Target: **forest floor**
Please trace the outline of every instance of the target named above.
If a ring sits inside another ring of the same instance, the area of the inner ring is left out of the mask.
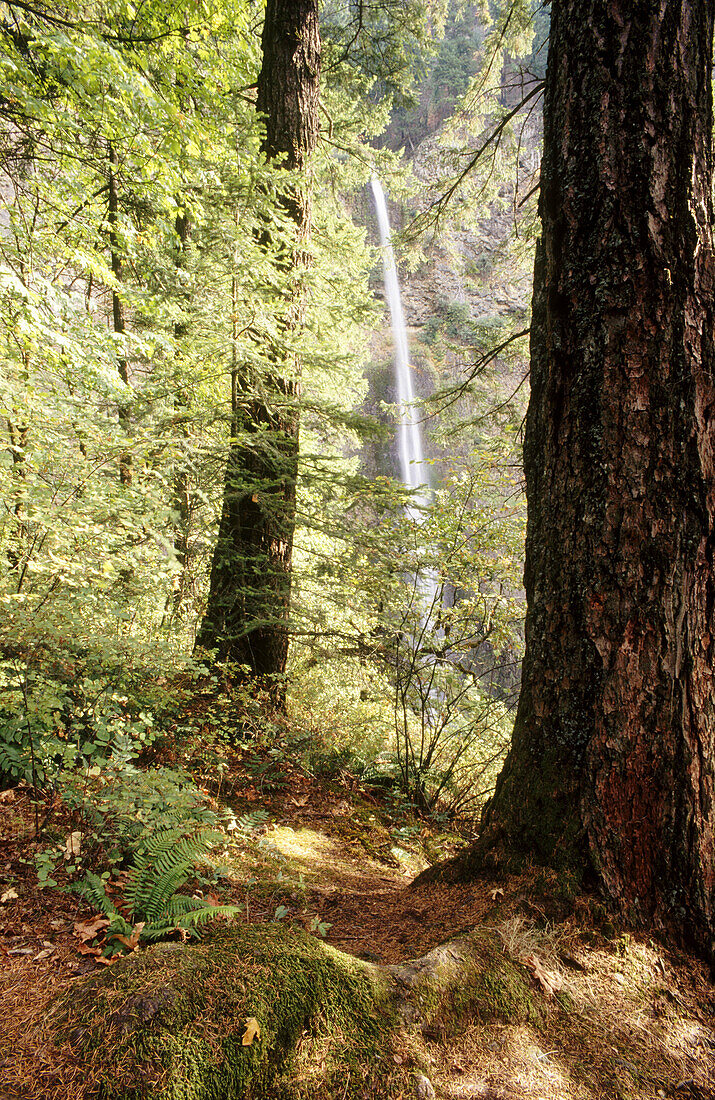
[[[243,921],[295,923],[342,951],[382,965],[413,959],[468,930],[487,925],[499,935],[505,953],[523,968],[543,1009],[539,1024],[516,1023],[504,1018],[466,1020],[457,1034],[404,1035],[395,1048],[394,1061],[415,1067],[414,1088],[406,1096],[434,1096],[448,1100],[653,1100],[664,1097],[715,1100],[715,987],[700,960],[644,935],[615,926],[595,898],[572,893],[552,874],[532,868],[519,875],[461,885],[409,885],[418,871],[449,850],[453,840],[428,821],[413,817],[345,772],[330,779],[309,774],[298,753],[253,748],[248,767],[245,748],[227,749],[219,785],[211,760],[182,761],[203,775],[209,795],[240,817],[260,809],[267,817],[249,840],[238,828],[227,843],[223,870],[213,886],[202,883],[209,900],[240,904]],[[77,823],[62,806],[43,806],[46,840],[37,842],[29,788],[0,792],[0,1100],[72,1100],[81,1066],[63,1065],[73,1053],[59,1052],[42,1028],[48,1006],[101,963],[82,932],[94,913],[86,903],[56,888],[38,886],[35,856],[52,834],[60,848]]]

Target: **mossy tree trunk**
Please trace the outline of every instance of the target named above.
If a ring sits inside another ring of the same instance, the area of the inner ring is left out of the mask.
[[[281,703],[288,648],[288,627],[298,459],[300,362],[279,345],[263,351],[271,364],[270,376],[254,387],[252,365],[234,362],[232,385],[232,428],[219,533],[213,560],[208,606],[197,641],[202,648],[215,650],[220,662],[233,661],[248,668],[251,676],[270,687],[277,702]],[[263,58],[258,83],[257,109],[267,123],[263,149],[267,158],[296,173],[304,173],[317,140],[320,61],[320,44],[317,0],[268,0],[262,40]],[[288,339],[302,324],[300,273],[305,264],[305,244],[310,230],[310,195],[307,185],[290,185],[281,198],[283,210],[295,227],[294,241],[288,246],[273,239],[268,225],[260,243],[276,252],[278,265],[295,273],[294,286],[278,309],[283,311],[278,328]]]
[[[554,0],[544,111],[545,128],[540,201],[543,235],[537,251],[531,351],[531,394],[525,440],[528,518],[525,578],[528,608],[522,690],[510,754],[484,818],[482,836],[460,867],[468,871],[495,849],[530,851],[542,860],[589,865],[610,900],[633,917],[680,926],[706,950],[712,950],[715,895],[713,780],[715,745],[715,576],[713,571],[715,498],[715,288],[713,252],[711,71],[713,0],[669,0],[665,4]]]

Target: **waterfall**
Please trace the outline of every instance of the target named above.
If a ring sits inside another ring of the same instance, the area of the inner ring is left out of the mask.
[[[404,484],[415,492],[413,503],[408,510],[411,518],[419,520],[421,511],[430,503],[430,470],[424,459],[418,411],[415,406],[415,401],[409,357],[407,335],[391,238],[391,232],[385,195],[379,180],[373,175],[371,182],[377,215],[380,238],[383,249],[384,284],[392,325],[399,420],[398,437],[401,477]]]
[[[391,232],[385,195],[379,180],[373,175],[371,182],[376,208],[383,258],[385,290],[391,317],[399,414],[398,437],[401,477],[405,486],[414,491],[411,503],[407,506],[407,513],[413,521],[421,523],[431,500],[431,481],[429,467],[424,458],[418,410],[415,405],[406,329],[391,237]],[[423,628],[427,627],[439,608],[438,599],[439,587],[437,574],[432,569],[418,572],[415,578],[415,587],[422,609],[420,616]]]

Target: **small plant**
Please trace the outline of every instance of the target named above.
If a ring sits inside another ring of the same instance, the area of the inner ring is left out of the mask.
[[[236,916],[239,912],[238,907],[231,905],[206,905],[203,901],[178,892],[190,878],[195,867],[216,837],[204,827],[189,833],[181,829],[166,829],[147,838],[134,856],[132,865],[124,877],[122,900],[116,904],[108,895],[106,881],[89,871],[83,881],[68,888],[87,899],[109,922],[104,933],[106,944],[103,954],[109,956],[133,950],[141,943],[157,941],[178,932],[185,938],[199,938],[199,927],[218,916]]]
[[[57,886],[57,880],[52,876],[61,860],[61,856],[59,852],[50,848],[46,848],[37,852],[35,856],[35,863],[38,880],[38,885],[40,889]]]
[[[310,928],[310,933],[317,933],[323,940],[327,935],[328,931],[332,927],[332,923],[321,920],[320,915],[316,915],[311,919]]]

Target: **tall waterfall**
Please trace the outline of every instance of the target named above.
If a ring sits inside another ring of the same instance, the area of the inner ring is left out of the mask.
[[[430,469],[424,458],[418,411],[415,405],[406,329],[391,238],[391,232],[385,196],[379,180],[373,176],[371,182],[376,207],[380,237],[383,250],[384,282],[392,323],[399,418],[398,438],[401,476],[404,484],[415,492],[407,509],[409,517],[420,523],[431,500],[431,486]],[[420,606],[421,629],[412,641],[422,636],[424,629],[438,619],[441,600],[437,574],[431,569],[417,571],[413,579]]]
[[[415,406],[406,329],[402,307],[397,273],[391,239],[391,232],[385,195],[379,180],[373,175],[371,182],[376,208],[381,243],[383,250],[384,282],[391,318],[394,346],[395,368],[397,387],[397,402],[399,406],[399,439],[400,471],[403,482],[408,488],[416,491],[413,505],[409,509],[409,513],[413,518],[420,519],[419,511],[430,503],[430,470],[424,459],[418,411]]]

